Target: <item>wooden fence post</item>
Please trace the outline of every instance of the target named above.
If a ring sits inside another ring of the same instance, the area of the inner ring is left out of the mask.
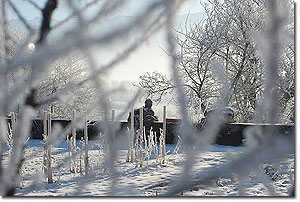
[[[84,163],[85,161],[85,175],[87,176],[89,173],[89,164],[88,149],[88,133],[87,120],[87,116],[85,115],[84,133],[84,141],[85,145],[84,143],[85,147],[84,145],[85,151],[85,156],[84,161],[85,159]]]
[[[46,137],[48,135],[47,124],[47,111],[44,111],[43,114],[43,133]]]
[[[14,135],[15,131],[15,125],[16,121],[15,114],[14,112],[11,112],[11,125],[12,135]]]
[[[162,146],[163,144],[162,152],[163,158],[162,163],[165,164],[166,162],[165,157],[166,159],[165,155],[166,157],[166,128],[167,130],[166,125],[166,106],[163,106],[163,142]]]
[[[131,131],[131,135],[130,144],[131,144],[130,148],[131,150],[130,149],[131,155],[131,162],[135,161],[134,160],[134,152],[133,154],[134,150],[133,151],[134,139],[135,132],[134,123],[134,108],[132,105],[131,112],[131,126],[130,126],[131,128],[130,133]]]
[[[115,139],[115,110],[112,110],[112,138],[114,142]]]
[[[130,124],[130,128],[128,140],[128,151],[127,155],[126,162],[130,162],[129,161],[133,162],[134,156],[133,151],[134,131],[135,133],[134,124],[134,109],[132,105],[131,111]]]
[[[139,116],[140,114],[140,136],[139,134],[140,138],[139,136],[140,140],[140,167],[144,166],[143,165],[143,134],[144,130],[143,123],[143,107],[141,107],[139,111],[140,111]]]
[[[47,121],[47,111],[44,111],[43,114],[43,135],[44,143],[46,143],[47,138],[48,134],[47,125],[48,124]],[[47,157],[48,157],[47,153],[46,144],[44,144],[44,153],[43,164],[44,174],[47,175],[48,171],[48,167],[47,163],[48,165]]]
[[[130,126],[130,130],[128,134],[128,149],[126,158],[126,162],[129,162],[130,160],[131,145],[131,133],[132,129]],[[133,114],[130,112],[131,114],[131,118]]]
[[[72,131],[71,146],[72,156],[71,154],[72,161],[73,167],[72,165],[71,172],[76,172],[76,168],[77,169],[75,156],[76,150],[76,112],[74,109],[72,112]]]
[[[51,145],[48,145],[47,152],[47,164],[48,168],[47,168],[48,184],[49,184],[53,183],[52,172],[51,154]],[[48,125],[47,130],[48,128],[47,133],[47,141],[49,137],[50,137],[51,133],[51,112],[49,112],[48,115]]]

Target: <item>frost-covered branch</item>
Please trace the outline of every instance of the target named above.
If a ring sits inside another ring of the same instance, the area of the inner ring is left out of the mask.
[[[57,0],[48,0],[46,3],[46,4],[42,11],[42,16],[43,16],[41,24],[40,33],[39,40],[38,38],[37,44],[39,44],[43,42],[47,37],[48,33],[49,34],[51,27],[50,29],[51,18],[52,20],[52,15],[55,9],[57,8],[58,2]]]

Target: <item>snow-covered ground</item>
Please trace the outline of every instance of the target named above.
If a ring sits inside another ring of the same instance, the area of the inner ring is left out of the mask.
[[[118,156],[115,162],[116,176],[116,180],[112,180],[111,176],[105,168],[105,160],[103,152],[95,147],[89,151],[90,168],[91,172],[88,178],[84,176],[84,167],[83,160],[81,166],[82,171],[80,174],[80,157],[77,162],[79,173],[74,173],[70,172],[70,164],[68,160],[69,154],[66,141],[63,141],[52,149],[52,164],[54,169],[53,174],[54,183],[49,185],[43,175],[42,167],[43,161],[43,145],[41,140],[29,140],[25,152],[25,160],[23,164],[20,182],[20,186],[17,190],[16,196],[125,196],[159,196],[167,191],[169,187],[178,182],[178,178],[183,170],[183,165],[185,162],[184,154],[180,151],[174,154],[175,145],[167,145],[167,162],[163,165],[158,162],[153,154],[150,160],[145,159],[143,167],[137,167],[136,163],[126,162],[127,149],[123,148],[118,150]],[[223,178],[219,178],[212,184],[203,186],[198,185],[178,195],[185,196],[239,196],[241,193],[247,196],[288,196],[291,186],[291,179],[294,175],[294,155],[290,155],[288,158],[275,165],[271,165],[265,164],[260,167],[246,179],[240,179],[233,177],[229,179]],[[195,164],[191,171],[192,176],[198,173],[204,173],[219,165],[226,162],[245,151],[248,147],[235,147],[215,145],[210,145],[206,149],[195,156]],[[9,153],[5,153],[4,159],[7,159]]]

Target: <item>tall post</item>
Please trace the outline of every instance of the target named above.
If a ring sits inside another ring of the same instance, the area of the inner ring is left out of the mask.
[[[114,142],[115,139],[115,110],[112,110],[112,138]]]
[[[88,133],[87,120],[87,116],[85,115],[84,133],[84,142],[85,156],[84,160],[85,164],[85,175],[87,176],[89,172],[89,164],[88,149]]]
[[[73,146],[74,148],[72,149],[76,149],[76,112],[74,109],[72,112],[72,138]]]
[[[51,133],[51,113],[49,110],[48,115],[47,129],[47,136],[49,137]]]
[[[72,112],[72,134],[71,143],[72,163],[73,165],[71,169],[71,172],[76,172],[76,161],[75,157],[76,149],[76,112],[74,109]]]
[[[49,185],[51,183],[53,183],[52,175],[52,171],[51,156],[51,145],[48,145],[47,150],[47,160],[48,169],[47,171],[48,181]],[[47,130],[48,128],[47,133],[47,140],[48,140],[51,134],[51,112],[49,112],[48,115],[48,125]]]
[[[146,154],[148,149],[147,146],[147,140],[146,133],[146,129],[147,128],[143,127],[143,140],[144,146],[145,156]]]
[[[44,111],[43,114],[43,133],[46,137],[48,133],[47,128],[47,111]]]
[[[144,130],[143,123],[143,107],[141,107],[139,111],[140,111],[139,116],[140,114],[140,129],[139,133],[140,132],[139,136],[140,142],[140,167],[144,166],[143,165],[143,134]]]
[[[167,131],[166,124],[166,106],[163,106],[163,142],[162,146],[163,144],[162,152],[163,158],[162,162],[163,164],[167,162],[165,161],[166,151],[166,129]]]
[[[132,147],[133,141],[133,134],[134,128],[133,130],[134,125],[133,120],[134,120],[133,107],[131,109],[130,115],[131,113],[130,122],[130,129],[128,139],[128,149],[127,153],[126,162],[129,162],[130,160],[130,156],[131,158],[131,163],[133,160],[133,156],[132,149],[133,145]]]
[[[133,151],[134,137],[135,132],[134,123],[134,108],[132,105],[131,112],[131,124],[130,128],[131,127],[130,131],[131,135],[130,142],[130,146],[131,158],[131,162],[135,161],[134,160],[134,153],[133,155],[134,149]]]
[[[15,122],[16,124],[15,113],[13,112],[11,112],[11,126],[13,136],[15,132]]]
[[[47,111],[44,111],[43,114],[43,133],[44,143],[46,142],[48,134],[47,125],[48,124],[47,121]],[[48,171],[48,159],[47,161],[48,156],[46,146],[46,144],[44,144],[44,158],[43,162],[44,174],[47,175]]]

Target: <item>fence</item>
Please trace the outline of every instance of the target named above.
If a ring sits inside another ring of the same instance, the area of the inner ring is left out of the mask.
[[[295,133],[295,129],[294,124],[279,124],[275,125],[267,124],[236,123],[232,123],[223,125],[219,130],[217,137],[215,141],[216,144],[232,146],[239,146],[243,144],[243,139],[245,139],[244,130],[247,128],[256,127],[260,127],[263,131],[267,131],[271,127],[275,128],[280,134],[284,134],[286,135]],[[179,135],[178,129],[181,125],[180,121],[176,122],[172,119],[169,123],[167,118],[166,123],[165,129],[166,133],[166,144],[176,144]],[[87,129],[88,139],[92,140],[95,139],[100,132],[104,132],[104,128],[101,122],[90,121],[87,125]],[[31,139],[43,139],[43,119],[33,119],[32,122]],[[122,131],[128,130],[130,127],[127,121],[119,121],[115,123],[115,127],[117,128],[116,133],[117,137],[120,134],[124,134]],[[66,127],[73,121],[70,119],[52,119],[51,124],[52,126],[58,122],[62,127]],[[163,130],[163,122],[153,122],[152,129],[156,134],[160,134],[160,130]],[[80,139],[84,138],[84,130],[76,128],[76,139]],[[200,124],[195,124],[195,126],[201,130]],[[11,118],[8,118],[7,122],[11,124]],[[157,136],[157,141],[159,141],[159,136]],[[71,136],[71,131],[69,135]]]
[[[72,114],[72,119],[51,119],[51,112],[44,112],[43,119],[32,119],[32,134],[31,138],[36,139],[43,139],[45,143],[44,146],[44,153],[43,170],[49,184],[54,182],[53,177],[52,168],[51,145],[46,144],[52,133],[52,128],[53,124],[58,123],[65,127],[71,124],[70,139],[69,138],[70,158],[70,172],[74,173],[78,172],[83,173],[83,169],[87,177],[89,174],[89,166],[88,141],[89,139],[93,140],[99,134],[104,132],[104,129],[100,122],[92,122],[88,124],[87,118],[85,119],[85,123],[82,129],[77,128],[76,113],[74,110]],[[112,117],[111,121],[113,141],[123,134],[128,134],[128,149],[126,158],[126,162],[136,163],[136,167],[142,167],[145,165],[144,160],[148,158],[148,163],[153,150],[155,153],[155,147],[159,141],[159,145],[160,151],[155,154],[157,161],[162,164],[166,164],[166,144],[175,144],[180,135],[178,130],[181,125],[181,121],[166,118],[167,111],[164,105],[163,112],[163,122],[154,122],[151,134],[147,136],[144,130],[143,121],[143,110],[140,110],[140,116],[141,118],[138,130],[134,130],[133,119],[132,115],[131,124],[129,127],[128,122],[115,122],[115,111],[112,111]],[[216,144],[232,146],[240,146],[244,144],[245,136],[246,131],[252,128],[259,128],[263,134],[267,131],[272,130],[278,134],[283,135],[293,135],[295,132],[295,128],[293,124],[280,124],[276,125],[264,124],[236,123],[232,123],[230,124],[224,124],[219,130],[215,142]],[[80,155],[80,159],[83,158],[84,166],[78,164],[78,153],[76,143],[76,139],[84,140],[83,141],[81,152],[83,151],[85,155]],[[11,131],[14,131],[14,127],[16,120],[13,112],[8,120]],[[199,125],[195,124],[200,132],[203,128]],[[131,112],[133,115],[133,107]],[[136,139],[134,137],[136,133]]]

